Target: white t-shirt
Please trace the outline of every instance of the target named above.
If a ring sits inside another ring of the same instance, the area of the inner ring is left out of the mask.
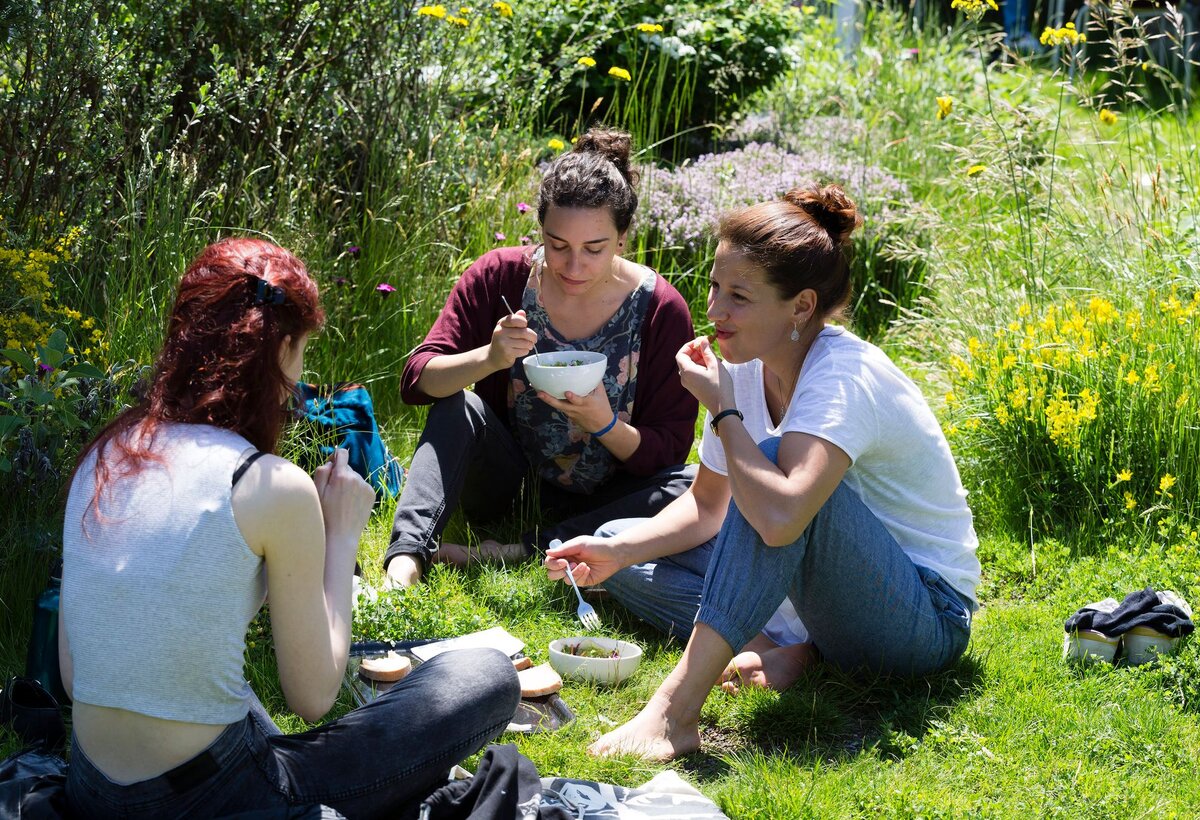
[[[942,430],[918,388],[882,351],[843,328],[827,325],[815,340],[805,360],[786,413],[779,426],[772,426],[765,399],[762,363],[758,360],[727,366],[733,381],[736,405],[743,414],[745,427],[756,442],[797,431],[822,438],[844,451],[852,462],[843,479],[884,526],[914,563],[937,571],[952,587],[974,601],[981,568],[976,554],[977,540],[956,464]],[[806,640],[807,632],[787,602],[764,630],[775,642],[793,643]],[[711,432],[707,416],[699,452],[701,462],[716,473],[727,475],[725,452],[720,439]]]

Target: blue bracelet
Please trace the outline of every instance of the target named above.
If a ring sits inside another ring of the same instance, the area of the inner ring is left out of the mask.
[[[595,437],[600,437],[607,433],[617,424],[618,418],[617,414],[615,411],[613,417],[609,424],[602,429],[592,434]]]

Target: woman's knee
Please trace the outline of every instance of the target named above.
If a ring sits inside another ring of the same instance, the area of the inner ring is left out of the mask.
[[[760,451],[773,463],[777,462],[779,448],[782,440],[780,437],[768,437],[758,444]]]
[[[599,527],[594,533],[594,537],[605,538],[610,538],[637,524],[647,520],[646,518],[625,518],[609,521]]]
[[[443,659],[448,668],[442,671],[448,684],[460,687],[461,694],[473,703],[473,708],[481,708],[495,713],[483,722],[490,723],[505,721],[512,717],[520,698],[520,683],[511,659],[498,650],[487,648],[457,650],[440,655],[434,660]]]
[[[487,410],[485,403],[474,391],[461,390],[456,393],[436,400],[429,408],[426,424],[427,428],[433,425],[440,427],[449,426],[466,430],[481,429],[485,423]]]

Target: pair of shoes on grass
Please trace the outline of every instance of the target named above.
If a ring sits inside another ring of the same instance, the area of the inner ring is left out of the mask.
[[[1180,639],[1194,631],[1190,605],[1175,592],[1168,590],[1160,592],[1149,587],[1126,596],[1122,603],[1110,598],[1086,605],[1073,614],[1064,624],[1064,658],[1087,661],[1095,660],[1113,663],[1120,661],[1127,665],[1138,665],[1152,661],[1158,655],[1173,652]]]

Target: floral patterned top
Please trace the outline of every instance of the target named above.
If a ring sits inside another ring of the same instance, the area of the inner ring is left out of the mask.
[[[618,462],[602,443],[570,421],[566,416],[538,398],[524,373],[523,360],[518,360],[510,370],[509,410],[511,426],[539,477],[574,493],[591,494],[615,473]],[[567,350],[593,351],[605,354],[609,362],[601,383],[619,419],[629,424],[632,415],[642,337],[639,331],[657,283],[657,274],[649,269],[639,285],[596,333],[586,338],[565,340],[553,326],[542,301],[539,280],[540,265],[535,263],[523,294],[521,307],[526,311],[528,326],[538,334],[536,353],[546,353]]]

